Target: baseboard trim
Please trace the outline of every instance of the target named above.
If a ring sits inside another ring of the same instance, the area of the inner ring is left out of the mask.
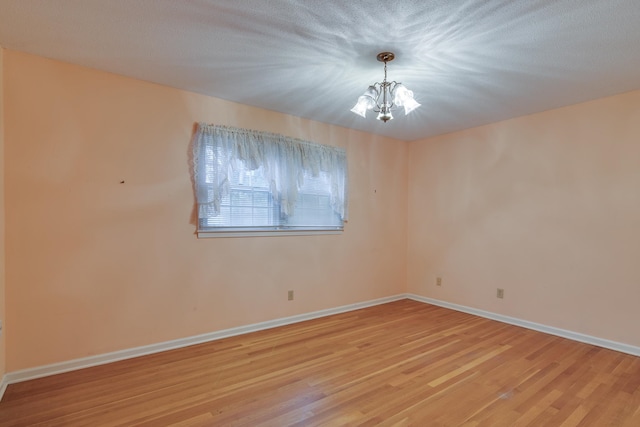
[[[8,385],[8,381],[7,376],[5,373],[0,381],[0,401],[1,401],[4,394]]]
[[[470,314],[537,331],[605,348],[636,356],[640,356],[640,347],[630,345],[575,332],[549,326],[491,312],[470,307],[413,294],[406,294],[406,298]]]
[[[404,294],[392,296],[298,315],[218,331],[129,349],[76,359],[33,368],[6,373],[1,383],[3,387],[0,391],[4,392],[7,385],[48,376],[110,363],[123,360],[180,348],[258,331],[274,328],[291,324],[379,305],[407,298]]]
[[[203,343],[301,322],[383,304],[408,298],[416,301],[446,308],[561,337],[633,355],[640,356],[640,347],[630,345],[587,335],[486,311],[457,304],[408,293],[312,312],[218,331],[119,351],[81,358],[58,363],[6,373],[0,382],[0,401],[8,385],[34,379],[91,367]]]

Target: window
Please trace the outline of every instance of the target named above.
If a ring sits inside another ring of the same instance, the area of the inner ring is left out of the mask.
[[[212,125],[199,124],[194,143],[194,166],[196,193],[198,208],[198,236],[203,237],[232,236],[263,234],[305,234],[335,232],[343,231],[343,223],[346,218],[346,155],[343,149],[307,142],[278,135]]]

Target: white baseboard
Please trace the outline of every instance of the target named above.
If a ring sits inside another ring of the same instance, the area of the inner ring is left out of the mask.
[[[0,400],[2,400],[2,396],[3,398],[5,392],[8,385],[8,382],[7,375],[3,375],[2,379],[0,381]]]
[[[406,294],[406,298],[470,314],[537,331],[605,348],[636,356],[640,356],[640,347],[630,345],[562,329],[524,320],[469,307],[413,294]]]
[[[640,357],[640,347],[630,345],[557,328],[511,317],[452,303],[412,294],[399,294],[397,295],[313,312],[214,332],[160,343],[88,357],[12,372],[5,374],[0,383],[0,400],[8,385],[29,380],[100,365],[184,347],[263,330],[374,306],[408,298],[416,301],[434,305],[542,332],[561,337],[606,348]]]
[[[43,377],[67,372],[114,362],[189,346],[235,336],[291,324],[374,306],[407,298],[404,294],[322,310],[248,325],[170,341],[144,346],[98,355],[32,368],[7,373],[2,380],[2,392],[7,385]]]

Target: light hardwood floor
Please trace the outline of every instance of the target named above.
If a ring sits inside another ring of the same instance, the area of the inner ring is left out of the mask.
[[[0,406],[0,426],[131,426],[339,426],[343,425],[508,427],[521,426],[640,426],[640,358],[409,300],[403,300],[379,306],[88,369],[10,385]]]

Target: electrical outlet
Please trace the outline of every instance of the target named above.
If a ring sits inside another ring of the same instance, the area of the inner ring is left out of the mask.
[[[497,291],[497,295],[496,293],[497,298],[503,299],[504,297],[504,289],[498,288]]]
[[[441,277],[437,277],[436,280],[436,286],[441,286],[442,284],[442,279]]]
[[[293,290],[289,290],[288,293],[288,299],[289,301],[294,300],[294,292]]]

